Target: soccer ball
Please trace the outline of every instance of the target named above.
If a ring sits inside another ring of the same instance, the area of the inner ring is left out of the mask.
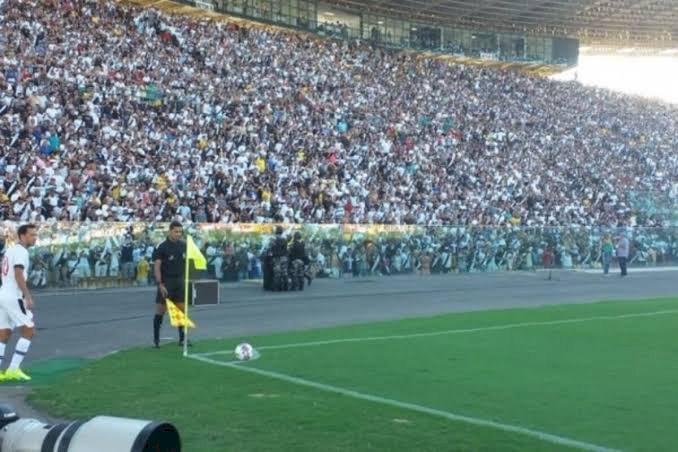
[[[237,359],[241,361],[246,361],[252,359],[254,355],[254,349],[250,344],[246,343],[241,343],[235,348],[234,352]]]

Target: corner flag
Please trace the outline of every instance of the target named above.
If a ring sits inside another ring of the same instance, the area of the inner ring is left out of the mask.
[[[202,270],[206,270],[207,266],[206,259],[195,244],[191,236],[188,236],[187,241],[187,252],[186,256],[187,260],[193,260],[196,268]],[[188,275],[185,276],[188,278]]]
[[[190,261],[192,260],[196,269],[201,270],[207,270],[207,261],[194,242],[190,234],[187,238],[186,249],[184,292],[184,312],[182,315],[184,319],[184,323],[176,326],[184,327],[184,346],[183,355],[188,357],[188,337],[187,333],[188,327],[195,327],[188,317],[189,289],[190,280],[189,276],[190,266]],[[168,307],[170,310],[171,321],[173,317],[171,306],[172,302],[168,302]],[[174,306],[175,310],[180,312],[176,306]]]
[[[166,303],[170,319],[171,325],[175,327],[184,327],[195,328],[196,326],[187,315],[183,312],[170,300],[166,298]]]

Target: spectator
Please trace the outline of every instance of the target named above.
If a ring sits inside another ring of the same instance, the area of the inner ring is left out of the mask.
[[[620,276],[622,277],[627,276],[627,262],[629,255],[629,251],[630,246],[629,241],[623,232],[619,234],[617,243],[616,248],[616,253],[620,268],[621,271]]]
[[[139,261],[137,268],[137,284],[141,285],[145,285],[149,284],[149,263],[145,257],[146,256],[142,256]]]
[[[123,279],[131,281],[135,280],[135,273],[134,252],[134,247],[132,242],[130,238],[126,238],[121,248],[120,253],[120,263],[121,271]]]
[[[611,235],[607,234],[604,237],[603,242],[601,246],[601,257],[604,273],[606,276],[609,272],[610,263],[614,252],[614,246],[612,243]]]

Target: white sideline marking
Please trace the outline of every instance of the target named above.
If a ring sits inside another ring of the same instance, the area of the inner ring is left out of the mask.
[[[254,347],[258,350],[274,350],[317,346],[372,341],[382,341],[428,337],[456,334],[474,333],[488,331],[498,331],[519,328],[537,326],[544,326],[579,323],[603,320],[615,320],[631,318],[651,317],[672,314],[678,314],[678,309],[673,310],[666,310],[642,313],[634,313],[612,316],[600,316],[581,318],[573,318],[549,321],[517,323],[475,328],[446,330],[421,333],[417,333],[398,335],[348,338],[319,341],[306,342]],[[210,356],[233,353],[231,351],[218,351],[199,354],[202,356]]]
[[[101,358],[105,358],[116,354],[120,352],[120,350],[116,349],[111,351],[110,351],[102,355],[101,354]]]
[[[529,436],[547,442],[593,452],[618,452],[618,450],[576,440],[518,426],[453,413],[407,402],[403,402],[312,381],[280,373],[211,359],[202,355],[189,355],[189,357],[207,363],[231,368],[299,385],[354,398],[410,410],[417,412],[444,418],[450,420]]]

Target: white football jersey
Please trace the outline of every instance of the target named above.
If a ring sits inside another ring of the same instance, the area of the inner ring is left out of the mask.
[[[16,281],[14,268],[21,265],[25,281],[29,271],[29,254],[26,248],[20,244],[16,244],[9,248],[4,254],[0,268],[0,272],[2,280],[2,285],[0,288],[0,297],[5,298],[11,298],[18,299],[23,298],[23,294]]]

